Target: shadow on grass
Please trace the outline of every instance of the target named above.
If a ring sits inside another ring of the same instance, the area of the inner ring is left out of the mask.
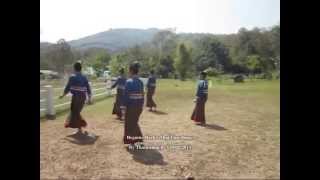
[[[168,163],[164,162],[162,154],[157,150],[152,149],[136,150],[130,150],[128,147],[127,150],[132,156],[134,161],[147,165],[168,165],[166,164]]]
[[[204,124],[206,125],[201,125],[204,127],[208,129],[211,129],[220,131],[227,130],[227,129],[221,126],[214,124]]]
[[[158,110],[154,111],[148,111],[154,114],[161,115],[167,115],[168,113],[161,111]]]
[[[74,144],[81,145],[90,145],[94,144],[99,137],[100,136],[93,135],[95,134],[90,133],[86,134],[79,133],[75,134],[69,135],[64,139]]]

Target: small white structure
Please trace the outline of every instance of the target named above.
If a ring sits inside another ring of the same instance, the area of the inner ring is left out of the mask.
[[[89,67],[91,66],[87,67],[83,70],[84,75],[85,74],[91,76],[95,75],[95,69],[94,71],[93,67]]]
[[[104,71],[103,74],[103,78],[107,80],[111,78],[111,72],[109,71]]]
[[[40,79],[44,79],[57,78],[59,76],[58,72],[57,72],[50,70],[40,70]]]

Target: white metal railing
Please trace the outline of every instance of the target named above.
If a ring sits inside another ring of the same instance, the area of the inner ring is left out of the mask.
[[[41,107],[41,104],[40,107],[40,113],[45,113],[46,117],[49,119],[54,119],[56,114],[56,109],[63,106],[69,105],[72,102],[67,102],[60,104],[58,104],[54,105],[54,101],[58,99],[60,97],[58,96],[54,97],[54,90],[62,89],[64,88],[54,88],[50,85],[46,85],[45,87],[44,85],[44,89],[40,89],[40,93],[45,93],[45,98],[40,98],[40,104],[42,103],[44,103],[44,107]],[[107,81],[109,82],[103,83],[91,84],[91,87],[96,87],[100,85],[105,85],[105,87],[100,88],[92,89],[92,92],[94,92],[105,89],[106,91],[101,93],[95,94],[92,95],[92,100],[96,97],[104,95],[106,95],[110,96],[116,92],[115,89],[111,90],[108,88],[111,87],[111,81]],[[69,96],[71,96],[71,94],[66,95]]]
[[[94,83],[88,83],[92,86],[90,87],[94,87],[102,85],[106,85],[106,83],[98,83],[92,84]]]

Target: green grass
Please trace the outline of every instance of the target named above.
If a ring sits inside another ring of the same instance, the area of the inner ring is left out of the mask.
[[[227,97],[252,98],[259,102],[268,103],[272,103],[276,107],[280,108],[279,98],[280,100],[280,80],[274,80],[271,81],[267,80],[258,80],[252,81],[248,80],[244,83],[234,83],[230,80],[219,82],[212,80],[212,85],[209,89],[209,95],[215,96],[217,94],[222,94]],[[194,97],[196,89],[196,81],[194,80],[183,81],[170,79],[159,79],[157,83],[157,96],[155,97],[156,101],[161,101],[160,107],[161,105],[163,107],[168,106],[175,108],[170,105],[181,106],[181,100],[192,101]],[[106,96],[102,96],[97,99],[98,106],[94,106],[92,105],[87,108],[88,112],[97,113],[105,113],[106,109],[110,110],[112,108],[113,98],[107,98]],[[59,99],[55,101],[55,104],[59,104],[67,102],[71,100],[70,96],[63,99]],[[61,110],[63,112],[68,111],[69,107],[68,105],[57,109],[58,114]],[[56,91],[55,94],[56,96],[60,95],[61,91]],[[96,94],[99,93],[104,92],[104,90],[100,90],[95,92]]]

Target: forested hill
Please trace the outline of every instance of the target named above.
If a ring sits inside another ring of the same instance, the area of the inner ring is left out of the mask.
[[[156,33],[160,31],[161,30],[153,28],[151,29],[136,29],[126,28],[124,29],[111,29],[107,31],[99,33],[79,39],[68,42],[71,46],[73,48],[77,49],[81,49],[100,48],[107,49],[110,51],[116,51],[137,45],[143,44],[143,43],[151,41],[153,37]]]
[[[216,75],[225,73],[262,74],[268,74],[280,71],[280,24],[271,27],[263,28],[254,28],[250,30],[241,27],[238,32],[234,34],[227,34],[223,35],[198,33],[176,33],[170,29],[163,30],[157,29],[119,29],[111,30],[76,40],[67,42],[62,39],[53,44],[44,43],[40,43],[40,65],[42,69],[52,69],[63,73],[65,65],[70,65],[77,60],[82,60],[84,63],[93,67],[98,71],[110,69],[115,75],[120,67],[126,67],[130,64],[132,60],[138,60],[142,65],[141,73],[146,73],[153,68],[160,77],[174,77],[178,74],[182,78],[195,76],[201,71],[205,70],[212,75]]]

